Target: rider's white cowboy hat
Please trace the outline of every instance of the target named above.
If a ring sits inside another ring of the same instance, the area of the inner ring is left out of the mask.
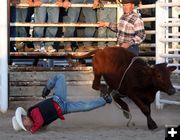
[[[18,107],[15,112],[15,116],[13,116],[12,121],[13,129],[16,131],[24,130],[27,131],[27,130],[24,126],[22,120],[22,115],[27,115],[27,113],[22,107]]]

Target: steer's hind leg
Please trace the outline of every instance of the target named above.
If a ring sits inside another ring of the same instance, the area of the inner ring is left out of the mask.
[[[120,95],[119,94],[115,94],[114,93],[113,98],[115,101],[116,102],[120,105],[123,110],[123,112],[124,116],[128,119],[130,116],[130,111],[128,105],[122,100]]]

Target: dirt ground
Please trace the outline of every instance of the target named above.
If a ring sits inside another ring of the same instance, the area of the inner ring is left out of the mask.
[[[11,119],[14,114],[15,109],[17,104],[10,105],[10,108],[7,113],[4,114],[0,113],[0,140],[57,140],[55,139],[64,140],[154,140],[165,140],[165,124],[180,124],[180,107],[173,105],[166,105],[163,110],[156,110],[153,104],[152,107],[152,116],[155,121],[158,124],[159,128],[153,131],[148,130],[146,122],[146,118],[144,116],[137,107],[130,100],[128,104],[129,104],[132,116],[132,120],[129,127],[126,126],[128,120],[123,117],[122,111],[117,108],[113,103],[104,107],[89,112],[81,113],[77,113],[65,115],[66,120],[62,122],[58,120],[54,122],[45,129],[40,131],[35,134],[31,134],[28,132],[23,131],[19,132],[15,132],[12,127]]]

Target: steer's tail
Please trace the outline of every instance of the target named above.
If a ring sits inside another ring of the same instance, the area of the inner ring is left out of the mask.
[[[94,55],[98,50],[99,52],[99,49],[98,49],[91,51],[85,54],[69,54],[71,53],[67,54],[67,58],[76,59],[78,59],[90,57]]]

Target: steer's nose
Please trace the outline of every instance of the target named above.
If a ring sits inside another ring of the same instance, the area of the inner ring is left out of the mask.
[[[174,88],[170,88],[168,91],[168,95],[172,95],[176,93],[176,89]]]

